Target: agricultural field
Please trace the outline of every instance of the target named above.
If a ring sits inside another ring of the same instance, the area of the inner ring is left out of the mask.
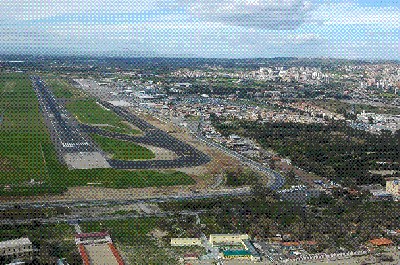
[[[94,134],[91,134],[91,137],[102,150],[110,154],[112,159],[121,160],[131,160],[150,159],[155,158],[155,154],[151,151],[141,146],[134,143],[121,140],[115,139],[110,138]]]
[[[140,131],[133,129],[127,124],[116,114],[114,112],[103,107],[94,100],[90,99],[91,100],[82,100],[70,102],[66,104],[66,107],[69,112],[75,115],[78,120],[82,123],[86,124],[97,125],[102,129],[114,132],[122,133],[127,134],[136,134],[140,133]]]
[[[27,75],[19,74],[1,74],[0,79],[0,112],[1,116],[0,131],[0,196],[28,196],[46,194],[59,194],[66,191],[68,187],[85,186],[89,183],[101,183],[98,187],[119,188],[127,188],[155,186],[155,187],[192,184],[196,182],[189,176],[180,172],[171,172],[165,173],[147,170],[141,171],[135,171],[108,169],[70,170],[57,159],[56,153],[40,111],[36,96]]]

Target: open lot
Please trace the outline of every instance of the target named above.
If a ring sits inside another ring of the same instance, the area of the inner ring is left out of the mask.
[[[98,222],[82,223],[81,226],[83,231],[88,232],[94,232],[106,230],[109,232],[118,249],[123,257],[131,264],[177,264],[177,260],[169,255],[168,246],[165,242],[157,240],[152,234],[163,220],[160,218],[135,218],[137,219],[104,221]]]
[[[9,193],[22,194],[30,194],[41,193],[50,191],[48,180],[52,177],[47,167],[56,160],[55,153],[50,151],[52,144],[41,116],[36,96],[31,86],[30,81],[25,75],[19,74],[2,74],[0,80],[0,108],[2,116],[2,122],[0,126],[0,185],[10,186],[10,189],[1,189],[0,194],[4,195]],[[32,187],[28,185],[32,179],[38,182],[42,181],[48,183],[47,187],[41,186]]]

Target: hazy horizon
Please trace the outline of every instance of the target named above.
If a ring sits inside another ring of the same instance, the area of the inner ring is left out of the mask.
[[[24,0],[0,0],[0,33],[0,54],[18,54],[72,56],[140,57],[197,58],[233,59],[286,57],[373,60],[400,60],[400,1],[338,0],[225,0],[216,2],[209,0],[143,0],[131,1],[113,0],[105,2],[74,0],[65,1],[45,0],[32,1]]]

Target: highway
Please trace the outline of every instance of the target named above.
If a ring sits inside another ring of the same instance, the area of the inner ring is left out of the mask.
[[[0,205],[1,210],[14,209],[16,205],[22,209],[28,209],[32,208],[41,209],[45,208],[66,207],[106,206],[119,205],[126,205],[140,203],[159,203],[173,201],[201,199],[235,196],[242,196],[251,194],[251,189],[248,187],[243,187],[243,188],[212,190],[204,192],[200,192],[196,194],[192,193],[186,194],[164,195],[155,197],[139,199],[130,199],[126,200],[122,199],[92,200],[64,200],[50,201],[46,200],[33,202],[20,202],[16,203],[12,202],[2,203]]]
[[[281,188],[284,184],[285,182],[285,178],[280,174],[267,167],[240,154],[223,146],[208,139],[200,134],[198,134],[194,133],[197,139],[209,145],[214,147],[227,154],[238,159],[241,162],[258,171],[265,173],[272,178],[271,182],[269,184],[269,188],[273,190],[277,190]]]
[[[283,186],[285,182],[285,178],[279,173],[269,168],[258,162],[252,160],[246,157],[215,142],[207,138],[202,135],[200,130],[198,129],[202,127],[203,118],[201,118],[199,123],[196,128],[187,128],[190,132],[197,140],[215,148],[230,156],[234,157],[240,161],[241,163],[246,165],[252,168],[257,171],[263,172],[269,176],[271,181],[268,184],[269,188],[273,190],[279,190]],[[150,108],[145,108],[145,110],[150,112],[153,116],[161,120],[161,121],[168,122],[158,116],[156,112]]]
[[[0,220],[0,225],[16,225],[31,224],[34,220],[43,224],[61,223],[65,223],[74,224],[80,222],[91,222],[113,220],[122,220],[135,218],[158,217],[164,217],[173,216],[177,214],[188,215],[193,215],[200,214],[206,212],[206,210],[192,211],[183,210],[179,212],[168,212],[146,213],[134,214],[118,215],[114,215],[96,216],[86,217],[74,215],[68,216],[61,216],[45,218],[38,218],[16,219],[18,220],[12,219],[4,219]]]

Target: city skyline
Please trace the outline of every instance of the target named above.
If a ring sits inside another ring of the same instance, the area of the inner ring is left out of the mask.
[[[351,59],[400,59],[400,14],[399,1],[377,1],[355,0],[351,1],[291,0],[280,1],[272,0],[226,0],[218,2],[204,0],[200,1],[184,0],[167,1],[161,0],[151,0],[130,2],[115,0],[106,2],[60,1],[38,1],[34,3],[24,0],[13,1],[3,0],[0,4],[1,15],[0,20],[1,41],[0,54],[82,55],[176,57],[249,58],[260,57],[327,57]]]

